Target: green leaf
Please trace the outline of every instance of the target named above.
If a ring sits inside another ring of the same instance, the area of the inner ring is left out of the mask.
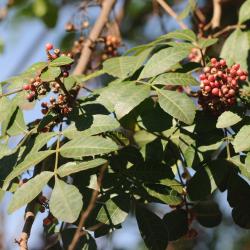
[[[99,158],[93,160],[79,163],[73,162],[69,162],[63,165],[57,170],[57,174],[61,177],[64,177],[69,175],[75,173],[86,170],[98,167],[103,164],[107,163],[107,160]]]
[[[109,225],[117,225],[122,223],[126,218],[128,214],[127,212],[123,210],[111,199],[109,199],[103,206],[100,210],[98,214],[96,219],[100,222]]]
[[[189,2],[182,12],[178,15],[178,20],[181,20],[186,18],[189,14],[190,13],[192,13],[195,9],[197,2],[196,0],[189,0]]]
[[[137,204],[136,209],[136,218],[141,235],[148,249],[157,250],[165,250],[167,247],[168,243],[168,239],[167,235],[168,235],[167,229],[164,225],[163,221],[155,214],[144,207]]]
[[[197,41],[196,40],[196,36],[194,32],[192,30],[188,29],[184,29],[182,30],[177,30],[169,33],[160,37],[159,39],[170,39],[168,38],[183,40],[193,42]]]
[[[121,57],[117,57],[106,60],[103,64],[103,71],[115,77],[122,78],[122,79],[126,78],[130,76],[141,66],[145,59],[140,57],[134,56],[123,56]]]
[[[149,97],[150,93],[150,87],[147,85],[130,85],[126,92],[125,92],[121,95],[119,100],[115,105],[114,109],[118,119],[120,119],[129,113],[144,100]]]
[[[34,12],[35,16],[40,17],[42,17],[46,15],[48,9],[46,8],[48,8],[45,0],[38,0],[34,2],[33,2],[32,6],[33,14]]]
[[[57,135],[57,133],[53,132],[47,132],[45,133],[41,133],[36,136],[33,147],[32,148],[32,153],[33,153],[40,150],[43,146],[48,143],[50,139]]]
[[[11,180],[18,176],[29,169],[31,167],[37,164],[55,152],[54,150],[49,150],[45,151],[37,152],[27,156],[22,162],[17,165],[9,175],[5,178],[3,189],[6,190]]]
[[[76,82],[75,76],[70,76],[68,77],[63,79],[63,83],[65,87],[68,91],[74,87],[77,81]]]
[[[232,126],[236,124],[242,120],[242,118],[241,117],[234,113],[229,111],[226,111],[222,113],[218,118],[216,125],[217,128],[227,128]]]
[[[46,62],[38,62],[33,64],[24,72],[27,73],[31,73],[35,74],[39,73],[48,66],[48,63]]]
[[[96,70],[98,71],[94,71],[93,73],[87,75],[83,75],[71,76],[79,83],[86,82],[92,79],[100,76],[106,73],[105,72],[104,70]]]
[[[110,116],[104,115],[93,115],[93,119],[92,123],[90,127],[88,127],[82,131],[78,130],[75,124],[72,124],[67,128],[63,131],[63,135],[70,139],[72,139],[78,137],[78,138],[82,136],[89,136],[99,134],[108,131],[112,131],[120,127],[120,125],[117,121],[117,120]]]
[[[24,120],[23,113],[20,108],[17,108],[17,109],[13,115],[11,119],[13,122],[8,125],[8,127],[7,131],[8,135],[12,136],[16,136],[21,134],[25,134],[28,133],[26,125]]]
[[[172,189],[176,191],[180,194],[184,193],[183,192],[183,187],[181,183],[174,179],[162,179],[164,180],[160,180],[160,184],[164,185],[171,188]]]
[[[57,178],[56,177],[55,184],[55,185],[53,189],[49,203],[50,210],[51,212],[56,218],[65,222],[72,223],[76,221],[81,211],[83,205],[82,196],[77,188],[73,185],[68,184],[61,180]]]
[[[15,211],[31,201],[41,192],[43,188],[48,182],[54,174],[53,172],[45,171],[42,172],[42,173],[36,176],[23,185],[19,188],[17,190],[14,194],[8,208],[8,212],[11,213]]]
[[[146,186],[146,191],[147,191],[149,195],[161,201],[166,204],[174,206],[176,206],[182,203],[182,199],[178,196],[174,194],[170,194],[172,193],[167,194],[161,193],[147,187]]]
[[[249,16],[250,10],[250,0],[246,0],[242,5],[239,12],[239,23],[241,24],[250,19],[250,14]]]
[[[242,127],[238,133],[237,133],[233,142],[234,148],[236,153],[238,153],[242,151],[246,151],[250,149],[250,140],[247,139],[250,137],[250,125],[246,125]]]
[[[58,78],[61,73],[61,69],[58,67],[49,67],[48,69],[41,74],[41,80],[44,82],[48,82],[53,81],[57,78]]]
[[[159,89],[157,90],[159,97],[159,103],[162,109],[170,115],[179,120],[187,124],[192,124],[195,116],[196,108],[192,100],[184,94],[173,91]]]
[[[177,240],[187,233],[188,229],[188,216],[186,211],[182,209],[178,209],[171,211],[172,212],[166,214],[163,218],[163,220],[166,226],[167,226],[168,234],[168,239],[171,241]]]
[[[141,73],[139,77],[139,79],[147,78],[159,75],[160,74],[169,70],[175,65],[183,59],[189,54],[189,49],[177,49],[173,47],[163,49],[158,52],[151,57],[146,64]]]
[[[193,85],[195,86],[200,84],[194,77],[189,74],[183,73],[166,73],[157,77],[153,82],[154,85],[182,85],[184,86]]]
[[[204,38],[199,38],[198,43],[199,47],[202,49],[209,47],[213,45],[218,42],[218,39],[216,38],[208,38],[210,39]]]
[[[95,136],[92,137],[89,137],[77,138],[70,141],[63,145],[60,150],[60,154],[64,157],[69,158],[81,157],[86,156],[92,156],[100,154],[106,154],[115,151],[119,149],[116,143],[115,143],[110,139],[106,139],[101,137]]]
[[[56,59],[50,62],[49,65],[51,67],[57,67],[69,65],[73,63],[74,61],[73,59],[67,56],[61,56]]]
[[[248,32],[241,31],[240,29],[236,29],[227,39],[225,42],[221,51],[220,57],[226,59],[228,65],[232,65],[234,63],[239,63],[243,69],[247,70],[247,63],[248,53],[250,46],[248,39]]]

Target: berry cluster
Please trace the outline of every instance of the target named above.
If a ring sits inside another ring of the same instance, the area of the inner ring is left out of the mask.
[[[117,51],[121,44],[121,40],[117,36],[111,35],[106,35],[108,36],[104,37],[104,53],[102,55],[102,59],[103,61],[107,59],[118,55],[118,51]]]
[[[202,57],[200,50],[197,48],[192,48],[192,49],[189,55],[188,56],[189,61],[194,62],[200,62]]]
[[[89,22],[88,20],[84,20],[80,25],[80,27],[78,26],[80,28],[77,28],[77,27],[74,23],[70,21],[65,24],[65,31],[68,32],[72,32],[77,30],[88,29],[89,27]]]
[[[200,83],[201,91],[197,94],[199,94],[199,98],[198,102],[204,110],[208,110],[215,114],[219,114],[224,111],[228,109],[236,103],[236,97],[238,93],[240,81],[246,81],[248,73],[240,69],[240,65],[236,64],[231,67],[228,67],[225,60],[222,59],[218,62],[216,58],[211,58],[211,66],[208,66],[203,69],[204,73],[200,75],[201,85]]]
[[[23,90],[27,91],[28,93],[26,97],[28,101],[32,102],[33,100],[38,99],[39,96],[44,95],[51,91],[57,94],[58,92],[57,101],[55,97],[50,97],[50,106],[48,103],[44,102],[41,104],[42,108],[41,112],[44,114],[47,114],[49,110],[59,114],[65,116],[72,111],[72,100],[75,99],[79,89],[79,87],[75,87],[69,91],[65,91],[65,88],[63,84],[60,79],[60,77],[67,78],[69,75],[69,71],[72,65],[61,66],[61,75],[54,81],[50,82],[46,82],[42,81],[40,72],[35,78],[30,79],[29,83],[23,85]],[[52,44],[48,43],[45,47],[46,47],[46,51],[49,61],[52,61],[61,56],[72,56],[69,54],[65,54],[61,53],[59,49],[54,49]],[[49,52],[53,49],[53,53]]]

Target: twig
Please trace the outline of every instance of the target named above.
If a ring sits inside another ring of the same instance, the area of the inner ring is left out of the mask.
[[[31,201],[31,202],[27,204],[25,211],[25,217],[24,215],[25,220],[22,232],[19,240],[16,240],[16,241],[19,245],[19,250],[28,250],[28,241],[33,224],[36,214],[35,215],[36,198]],[[39,163],[38,165],[34,167],[34,169],[33,178],[41,172],[42,168],[42,163]]]
[[[211,25],[212,29],[214,29],[220,26],[221,16],[222,9],[221,8],[221,0],[213,0],[213,16],[211,20]]]
[[[174,10],[163,0],[156,0],[161,7],[171,16],[174,18],[182,29],[187,29],[188,27],[180,20],[178,20],[178,16]]]
[[[97,181],[97,185],[96,189],[93,190],[92,196],[88,206],[86,210],[82,212],[79,224],[73,238],[71,243],[68,248],[68,250],[74,250],[76,245],[83,233],[82,234],[82,229],[84,226],[86,220],[93,209],[94,209],[96,201],[98,197],[99,191],[101,186],[105,171],[108,166],[108,162],[101,167],[99,175]]]
[[[237,25],[231,25],[227,26],[221,30],[214,34],[213,35],[214,38],[216,38],[222,35],[223,34],[228,32],[229,31],[239,28],[244,28],[247,26],[245,25],[241,25],[235,24]]]
[[[88,38],[84,44],[81,53],[78,63],[75,68],[73,72],[74,75],[79,75],[85,72],[91,56],[92,52],[91,46],[93,45],[98,38],[108,20],[109,16],[114,4],[115,4],[116,0],[103,0],[102,3],[102,8],[100,14],[93,27]]]
[[[18,93],[22,91],[22,89],[18,89],[7,93],[1,94],[0,93],[0,98],[5,97],[3,96],[7,96]]]

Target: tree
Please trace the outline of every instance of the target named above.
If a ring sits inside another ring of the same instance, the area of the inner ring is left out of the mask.
[[[47,217],[42,221],[46,237],[54,237],[52,249],[97,249],[95,238],[119,229],[129,213],[134,214],[143,239],[148,249],[165,250],[169,242],[185,237],[189,238],[196,237],[198,232],[191,225],[195,221],[206,227],[214,227],[221,223],[222,213],[213,198],[214,191],[227,191],[227,200],[232,209],[232,218],[238,226],[250,229],[249,143],[250,128],[248,112],[250,91],[248,77],[250,43],[249,39],[250,1],[238,2],[239,13],[236,23],[232,24],[230,18],[223,20],[223,10],[232,2],[214,0],[211,20],[204,16],[210,4],[201,9],[196,1],[190,0],[179,16],[165,0],[153,0],[153,10],[161,17],[164,11],[176,21],[180,29],[165,33],[153,41],[133,47],[121,55],[119,48],[122,44],[120,28],[129,8],[135,8],[135,14],[128,13],[128,23],[136,24],[133,28],[141,27],[141,13],[152,13],[151,0],[137,5],[132,1],[121,1],[122,8],[115,13],[115,19],[112,13],[118,1],[112,0],[79,2],[79,11],[85,12],[94,5],[100,6],[100,13],[92,25],[83,13],[81,23],[66,22],[65,30],[74,34],[63,41],[75,41],[69,52],[64,52],[48,43],[44,46],[48,61],[35,63],[22,73],[1,83],[2,90],[0,102],[1,116],[1,151],[0,155],[1,196],[6,192],[12,192],[13,196],[7,210],[11,213],[26,205],[23,230],[17,242],[21,249],[28,249],[28,240],[37,213],[47,213]],[[42,20],[48,27],[53,28],[56,23],[59,6],[49,1],[31,1],[25,5],[23,1],[9,1],[5,11],[15,7],[17,16],[26,13]],[[41,105],[42,118],[26,124],[22,113],[35,105]],[[172,209],[162,217],[158,216],[148,203],[165,204]],[[97,79],[101,79],[103,86],[99,88],[92,87]],[[43,191],[46,186],[51,190],[51,197],[45,197]],[[14,148],[9,141],[16,136],[20,138]],[[194,22],[185,23],[187,17]],[[23,178],[28,171],[30,178]],[[91,80],[91,87],[87,86]]]

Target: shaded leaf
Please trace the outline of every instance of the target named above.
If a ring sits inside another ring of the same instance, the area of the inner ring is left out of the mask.
[[[49,65],[51,67],[57,67],[69,65],[73,63],[74,61],[73,59],[67,56],[61,56],[56,59],[50,62]]]
[[[194,119],[195,115],[196,108],[192,100],[184,94],[173,91],[172,91],[160,89],[157,90],[159,97],[159,103],[162,109],[169,114],[175,118],[187,124],[192,124]]]

